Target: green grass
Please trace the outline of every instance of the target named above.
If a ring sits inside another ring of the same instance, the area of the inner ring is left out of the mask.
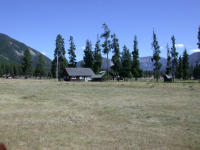
[[[151,82],[147,81],[143,82],[113,82],[93,83],[65,82],[57,83],[53,80],[12,80],[0,79],[0,140],[6,144],[9,150],[56,150],[99,150],[110,149],[119,150],[148,150],[152,149],[173,150],[186,150],[192,149],[196,150],[200,149],[200,84],[196,82],[160,83]]]

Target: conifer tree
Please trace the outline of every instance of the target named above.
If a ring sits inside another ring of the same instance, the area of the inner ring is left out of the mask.
[[[2,77],[3,73],[3,71],[1,67],[1,63],[0,66],[0,77]]]
[[[69,65],[68,63],[69,67],[76,67],[76,56],[75,52],[76,48],[74,43],[73,38],[71,35],[69,40],[70,46],[68,50],[69,60]]]
[[[18,74],[16,75],[23,75],[22,66],[21,64],[17,66],[17,70]]]
[[[102,45],[103,49],[103,53],[106,54],[107,58],[107,76],[108,78],[109,67],[109,63],[108,56],[111,49],[111,41],[109,40],[110,36],[110,30],[107,25],[108,24],[103,24],[104,32],[101,36],[101,38],[104,38],[104,41]]]
[[[131,55],[128,48],[127,49],[126,45],[124,45],[122,54],[121,59],[122,66],[121,71],[121,73],[120,73],[123,78],[126,79],[124,78],[128,78],[132,77],[131,70],[131,63],[132,65],[131,60]]]
[[[189,57],[187,53],[187,51],[185,48],[183,55],[182,66],[183,64],[183,79],[185,80],[189,78],[190,71],[189,62],[189,58],[187,57]]]
[[[93,69],[94,61],[92,49],[92,45],[90,41],[88,39],[86,42],[86,46],[84,52],[84,59],[83,57],[84,63],[84,67],[90,68]]]
[[[95,45],[94,55],[93,58],[94,56],[94,61],[93,70],[95,73],[99,73],[101,69],[102,63],[102,58],[100,45],[100,41],[98,35],[97,37],[97,41]]]
[[[46,76],[47,74],[47,69],[45,67],[45,62],[44,57],[41,53],[38,59],[38,62],[36,66],[35,73],[35,75],[41,78],[42,77]]]
[[[60,34],[58,34],[56,38],[56,47],[54,53],[54,60],[52,62],[52,67],[51,69],[52,75],[55,79],[56,75],[56,68],[59,70],[57,70],[58,72],[58,78],[60,81],[63,77],[64,79],[64,71],[67,66],[67,61],[65,57],[65,53],[64,40]],[[58,63],[58,69],[57,66],[57,61]],[[58,57],[58,61],[57,59]]]
[[[194,79],[200,79],[200,64],[196,64],[193,70],[193,75]]]
[[[154,31],[153,32],[153,44],[152,42],[153,53],[152,62],[154,62],[154,77],[158,83],[158,79],[160,78],[160,71],[162,64],[160,62],[160,47],[157,40],[157,37]]]
[[[167,43],[167,48],[166,46],[167,50],[167,63],[166,70],[166,74],[169,74],[167,75],[171,74],[171,58],[169,45]]]
[[[193,75],[195,79],[200,79],[200,64],[196,64],[195,68],[194,69]],[[199,25],[198,38],[198,43],[197,43],[199,50],[200,48],[200,27]]]
[[[4,76],[2,75],[6,74],[5,69],[5,63],[4,62],[0,62],[0,76]]]
[[[198,43],[197,43],[199,50],[200,48],[200,27],[199,25],[198,37]]]
[[[3,74],[2,65],[0,61],[0,78]]]
[[[180,55],[178,62],[177,70],[176,74],[176,78],[181,79],[183,78],[183,63],[182,58]]]
[[[15,65],[12,64],[10,64],[8,65],[9,69],[9,74],[13,76],[14,74],[13,66]]]
[[[171,39],[172,41],[171,55],[172,59],[172,75],[173,81],[174,81],[176,74],[176,73],[178,62],[177,60],[178,54],[176,51],[175,38],[173,35]]]
[[[138,43],[136,35],[134,38],[134,49],[132,53],[133,57],[132,68],[131,72],[132,70],[132,74],[136,81],[139,77],[143,76],[142,75],[142,72],[140,68],[140,63],[138,59],[139,59],[139,54]]]
[[[13,75],[16,76],[19,74],[18,68],[15,64],[13,67]]]
[[[22,62],[22,67],[23,75],[25,75],[27,77],[32,75],[33,68],[32,67],[32,60],[31,55],[29,50],[28,49],[24,51],[24,56]]]
[[[121,67],[120,54],[119,41],[115,34],[113,34],[112,36],[111,34],[112,42],[111,47],[113,50],[113,54],[112,58],[113,66],[111,67],[115,75],[115,76],[119,76]]]

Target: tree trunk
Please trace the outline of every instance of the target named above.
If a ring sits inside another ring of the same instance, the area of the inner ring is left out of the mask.
[[[107,80],[108,78],[109,73],[108,70],[108,52],[107,54]]]

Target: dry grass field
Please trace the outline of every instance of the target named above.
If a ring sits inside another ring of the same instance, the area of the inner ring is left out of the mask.
[[[57,83],[53,80],[28,80],[0,79],[0,140],[6,144],[9,150],[191,150],[200,150],[200,84],[196,82],[186,83],[156,83],[148,81],[146,82],[123,82],[85,83],[65,82]]]

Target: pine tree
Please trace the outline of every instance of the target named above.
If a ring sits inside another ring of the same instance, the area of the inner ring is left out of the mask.
[[[113,34],[112,36],[111,34],[112,42],[111,47],[113,50],[112,62],[113,62],[112,70],[113,70],[115,76],[119,76],[121,67],[120,54],[119,41],[115,34]]]
[[[15,76],[19,75],[18,67],[15,65],[13,67],[13,75]]]
[[[38,59],[38,62],[36,66],[35,73],[35,75],[41,78],[42,77],[46,76],[47,74],[47,69],[45,67],[45,62],[44,58],[42,54],[41,53]]]
[[[200,64],[196,64],[196,65],[193,70],[193,75],[194,79],[200,79]]]
[[[68,63],[69,67],[76,67],[76,56],[75,52],[76,48],[74,43],[73,38],[74,37],[70,36],[70,41],[69,39],[70,46],[68,50],[69,58],[69,65]]]
[[[97,35],[97,41],[95,45],[94,55],[93,58],[94,56],[94,61],[93,70],[95,73],[99,73],[101,69],[102,63],[102,58],[100,45],[100,41]]]
[[[17,67],[18,75],[23,75],[22,66],[23,65],[18,65]]]
[[[22,69],[23,75],[27,76],[25,77],[32,76],[32,70],[33,72],[32,64],[32,60],[31,55],[29,50],[28,49],[24,51],[24,56],[22,62]]]
[[[134,49],[132,53],[133,57],[132,68],[132,74],[134,77],[136,81],[139,77],[143,76],[142,75],[142,72],[140,68],[140,63],[138,59],[139,59],[139,54],[138,43],[136,35],[134,38]]]
[[[107,25],[108,24],[103,24],[104,32],[101,36],[101,38],[104,38],[104,43],[102,45],[103,49],[103,53],[107,55],[107,76],[108,78],[109,68],[109,64],[108,55],[110,51],[111,47],[111,43],[110,45],[111,41],[109,40],[110,36],[110,30]]]
[[[197,63],[193,69],[193,74],[192,74],[194,79],[197,79],[197,69],[198,65]]]
[[[167,60],[166,73],[167,75],[171,74],[171,58],[170,51],[168,43],[166,49],[167,47]]]
[[[197,43],[199,50],[200,48],[200,27],[199,25],[198,37],[198,43]]]
[[[120,73],[123,78],[126,79],[124,78],[128,78],[132,77],[131,70],[131,63],[132,65],[131,60],[131,55],[127,47],[125,46],[127,45],[124,45],[122,54],[121,59],[122,66],[121,71],[121,73]]]
[[[183,79],[185,80],[189,78],[190,70],[189,64],[189,60],[187,52],[187,51],[185,48],[183,55],[182,66],[183,64]]]
[[[67,66],[67,61],[65,57],[65,53],[64,40],[60,34],[58,34],[56,40],[56,48],[54,52],[54,60],[52,62],[52,67],[51,69],[52,75],[55,79],[56,75],[57,61],[57,57],[58,59],[58,78],[60,81],[63,77],[64,79],[64,71]]]
[[[172,59],[172,74],[173,82],[176,75],[176,73],[178,62],[177,60],[178,54],[176,51],[175,41],[175,37],[173,35],[171,39],[172,41],[171,55]]]
[[[84,52],[84,59],[83,57],[84,63],[84,67],[90,68],[93,69],[94,59],[93,57],[92,46],[91,42],[88,40],[86,42],[86,46]]]
[[[152,62],[154,62],[154,77],[158,83],[158,79],[160,78],[160,71],[162,64],[160,62],[160,47],[157,40],[157,37],[154,31],[153,32],[153,41],[152,45],[153,49],[153,53]]]
[[[51,74],[53,78],[56,78],[56,70],[57,64],[56,66],[57,62],[57,60],[58,59],[54,58],[51,65]]]
[[[0,78],[3,74],[2,63],[0,61]]]
[[[14,74],[13,66],[15,65],[12,64],[8,64],[9,69],[9,73],[12,77]]]
[[[194,67],[192,66],[190,66],[189,69],[189,79],[191,80],[193,76],[193,71]]]
[[[180,55],[177,68],[176,77],[176,78],[181,79],[183,78],[183,63],[182,58]]]

